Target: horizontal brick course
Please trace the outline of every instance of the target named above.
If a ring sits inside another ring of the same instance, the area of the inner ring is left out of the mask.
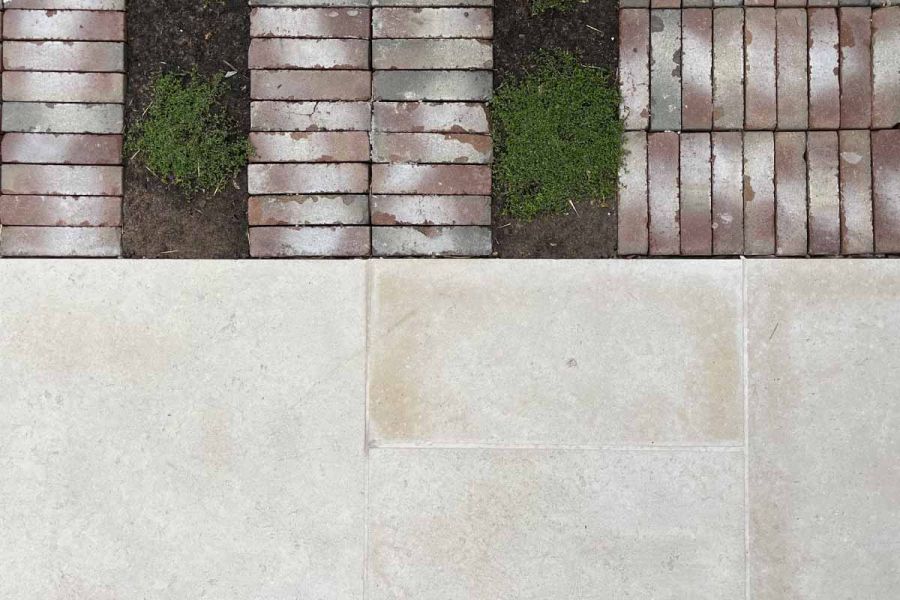
[[[403,164],[372,164],[372,192],[376,194],[410,194],[465,195],[489,195],[491,191],[491,170],[489,166],[469,165],[425,165]]]
[[[343,257],[364,256],[370,254],[370,235],[368,227],[344,226],[346,227],[302,227],[298,228],[280,227],[252,227],[249,232],[250,253],[252,257],[263,258],[279,258],[324,256]]]
[[[111,134],[123,133],[124,111],[122,104],[58,104],[3,102],[2,126],[3,132],[33,132]]]
[[[252,9],[250,18],[251,26],[251,37],[258,38],[351,38],[368,39],[370,30],[370,13],[369,9],[351,8],[317,8],[264,7]]]
[[[288,195],[290,196],[253,196],[249,197],[248,216],[250,226],[278,226],[321,225],[364,225],[369,223],[369,200],[367,195],[354,195],[332,196]]]
[[[122,168],[118,166],[83,166],[2,164],[2,193],[13,195],[74,195],[97,196],[121,196],[123,192],[122,187]]]
[[[2,74],[2,96],[4,101],[42,102],[51,103],[61,102],[80,103],[124,103],[124,75],[119,73],[74,73],[7,71]]]
[[[5,10],[3,14],[3,32],[4,40],[57,40],[80,41],[125,41],[125,17],[124,12],[60,10]]]
[[[75,164],[90,165],[116,165],[121,163],[122,155],[122,136],[116,135],[31,134],[21,133],[7,133],[2,139],[2,157],[4,162],[9,163]]]
[[[248,186],[250,195],[287,194],[356,194],[367,193],[369,186],[369,165],[354,163],[332,164],[314,164],[290,163],[288,164],[249,164],[248,169]]]
[[[250,69],[330,69],[367,70],[369,66],[369,41],[352,39],[296,39],[275,38],[271,39],[251,39],[248,62]]]
[[[3,41],[3,70],[10,70],[85,72],[124,72],[125,44],[118,42],[55,42],[49,41],[31,42]]]
[[[410,196],[374,195],[371,200],[372,225],[480,225],[489,226],[491,222],[491,198],[487,196]]]
[[[10,257],[115,257],[121,254],[121,229],[117,227],[4,227],[0,236],[0,255]]]
[[[482,8],[374,8],[372,14],[372,37],[377,38],[471,38],[490,39],[493,35],[493,24],[491,10]]]
[[[404,69],[408,70],[431,69],[475,69],[488,70],[493,68],[493,51],[491,41],[476,39],[377,39],[372,41],[372,65],[374,69]]]
[[[369,130],[371,119],[369,102],[305,102],[260,101],[251,103],[251,130],[256,131],[344,131],[364,131]]]
[[[268,163],[315,162],[335,163],[340,162],[368,162],[370,152],[368,132],[349,131],[347,132],[311,132],[267,133],[255,132],[250,134],[250,141],[255,151],[250,162]]]
[[[7,226],[66,226],[89,227],[119,227],[122,223],[122,201],[121,197],[29,196],[4,195],[0,199],[0,224]]]
[[[255,100],[349,100],[354,101],[369,100],[371,96],[371,74],[367,71],[315,70],[304,71],[284,70],[253,70],[251,74],[251,98]]]
[[[492,253],[492,233],[489,227],[477,227],[456,226],[452,227],[372,227],[373,255],[378,256],[488,256]]]
[[[489,127],[486,107],[479,103],[457,103],[453,102],[437,103],[403,102],[375,102],[373,109],[373,128],[378,131],[403,132],[481,133],[489,133]]]
[[[374,99],[390,101],[487,101],[491,99],[493,91],[493,77],[490,71],[465,72],[461,71],[399,71],[378,71],[374,73]]]
[[[485,135],[426,133],[374,133],[372,140],[372,162],[409,163],[462,163],[486,164],[492,162],[492,147],[491,136]]]

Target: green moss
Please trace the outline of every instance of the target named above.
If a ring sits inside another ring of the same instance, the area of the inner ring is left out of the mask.
[[[531,0],[531,11],[532,15],[538,15],[553,10],[561,12],[566,12],[572,9],[580,3],[588,1],[586,0]]]
[[[491,104],[496,154],[494,167],[495,187],[505,214],[522,219],[532,219],[541,214],[565,212],[571,203],[582,201],[601,201],[614,196],[622,150],[622,123],[618,114],[619,94],[613,79],[601,70],[581,65],[573,55],[563,52],[541,52],[533,60],[534,66],[518,81],[500,86]]]
[[[129,131],[126,142],[126,151],[163,181],[180,186],[191,192],[202,191],[216,193],[226,185],[246,163],[251,151],[250,142],[238,130],[236,123],[227,115],[221,98],[227,91],[227,82],[221,74],[207,78],[196,74],[162,74],[153,83],[152,102],[139,122]]]

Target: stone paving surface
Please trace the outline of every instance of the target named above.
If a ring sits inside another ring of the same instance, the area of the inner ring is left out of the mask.
[[[464,600],[652,597],[661,600],[895,600],[900,583],[900,476],[900,376],[900,263],[885,260],[407,261],[156,261],[0,260],[0,516],[0,597],[21,600],[112,598],[192,598],[292,600],[299,598]]]
[[[620,14],[620,80],[626,156],[619,178],[619,255],[763,255],[800,256],[900,254],[900,164],[897,159],[900,137],[900,9],[891,2],[766,2],[684,2],[622,0]]]
[[[251,2],[252,142],[257,151],[249,170],[251,255],[256,257],[345,256],[486,255],[491,253],[490,208],[492,146],[484,103],[492,94],[492,15],[489,2],[470,0],[427,2],[348,0],[255,0]]]
[[[0,256],[117,256],[121,254],[122,194],[122,138],[125,77],[125,0],[4,0],[2,20],[2,189],[0,193]]]

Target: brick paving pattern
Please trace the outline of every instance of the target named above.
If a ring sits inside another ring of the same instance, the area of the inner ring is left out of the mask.
[[[122,193],[122,147],[124,84],[125,0],[5,0],[2,18],[2,194],[0,198],[0,256],[62,256],[113,257],[121,255]]]
[[[619,188],[619,255],[759,255],[814,256],[889,254],[900,252],[900,28],[900,3],[896,2],[774,0],[736,1],[726,0],[620,0],[620,80],[626,136]]]
[[[482,0],[441,0],[422,2],[396,0],[251,0],[252,142],[257,152],[249,169],[249,214],[252,257],[351,256],[483,255],[491,253],[490,208],[492,146],[485,105],[492,92],[492,15],[489,2]]]

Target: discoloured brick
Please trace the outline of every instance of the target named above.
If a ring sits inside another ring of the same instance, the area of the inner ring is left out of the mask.
[[[900,151],[900,129],[872,131],[873,193],[874,201],[875,249],[877,253],[893,254],[900,253]]]
[[[809,252],[813,255],[836,255],[840,253],[840,205],[838,177],[838,137],[836,132],[824,132],[816,131],[808,133],[807,150],[808,155],[809,217]]]
[[[326,256],[338,256],[351,257],[368,255],[370,251],[370,233],[368,227],[347,226],[343,227],[251,227],[249,231],[250,253],[253,258],[280,258]]]
[[[743,172],[742,133],[736,132],[715,132],[711,134],[712,156],[711,160],[712,182],[712,213],[713,253],[717,255],[737,255],[743,253],[743,194],[742,190]]]
[[[643,132],[625,132],[623,150],[624,158],[619,170],[618,191],[618,254],[623,255],[646,255],[649,249],[648,214],[647,148],[647,134]]]
[[[45,165],[2,164],[2,193],[14,195],[74,195],[97,196],[122,196],[122,168],[117,166],[79,166]]]
[[[841,215],[841,254],[866,254],[874,252],[872,201],[871,145],[870,132],[866,130],[852,131],[839,131],[840,170],[839,174]]]
[[[374,104],[373,128],[377,131],[406,132],[478,133],[489,133],[487,111],[484,105],[479,103],[459,103],[379,102]]]
[[[368,192],[368,165],[355,163],[345,163],[341,164],[249,164],[248,169],[248,190],[251,195],[286,194],[360,194]]]
[[[287,195],[289,196],[250,196],[248,203],[248,218],[250,226],[274,226],[319,225],[366,225],[369,220],[369,203],[367,195],[355,195],[333,196]]]
[[[491,222],[491,200],[489,196],[406,196],[376,195],[372,198],[372,225],[477,225],[489,226]]]
[[[112,134],[122,133],[123,128],[123,106],[119,104],[56,104],[3,102],[2,127],[4,132],[45,132],[68,133]]]
[[[29,134],[24,133],[8,133],[2,139],[2,153],[3,161],[9,163],[81,164],[86,165],[120,165],[122,157],[122,136],[118,135]]]
[[[356,69],[367,70],[369,66],[369,44],[368,40],[344,39],[300,39],[273,38],[251,40],[249,52],[249,69]]]
[[[656,131],[681,129],[681,12],[677,10],[659,10],[650,12],[651,43],[650,128]]]
[[[372,194],[463,195],[489,195],[491,191],[491,170],[489,166],[471,165],[454,165],[372,164]]]
[[[649,66],[650,39],[649,28],[649,20],[650,10],[626,9],[619,13],[619,40],[620,46],[619,81],[622,100],[620,110],[627,130],[645,130],[649,124],[649,87],[650,83]]]
[[[251,103],[251,122],[253,131],[317,131],[321,130],[338,131],[346,130],[357,131],[367,131],[370,127],[370,105],[366,102],[281,102],[261,101]]]
[[[650,0],[650,4],[651,8],[656,9],[675,9],[680,8],[681,4],[681,0]]]
[[[490,39],[493,35],[493,22],[491,10],[482,8],[407,8],[377,8],[372,11],[372,37],[377,38],[473,38]]]
[[[744,132],[744,184],[743,188],[744,208],[744,252],[749,255],[770,255],[775,253],[775,233],[774,140],[772,132]]]
[[[776,63],[775,33],[776,29],[775,8],[747,8],[746,13],[745,34],[746,64],[745,129],[774,129],[777,121],[776,108]]]
[[[492,162],[492,146],[491,137],[486,135],[425,133],[374,133],[372,143],[372,162],[411,163],[461,163],[486,164]]]
[[[122,199],[117,197],[36,196],[26,196],[6,195],[0,197],[0,224],[7,226],[69,226],[92,227],[117,227],[122,225]]]
[[[460,6],[464,7],[477,6],[493,6],[493,0],[371,0],[372,6]],[[319,0],[310,0],[314,2]]]
[[[900,86],[900,69],[896,63],[900,55],[900,5],[891,7],[874,9],[872,17],[873,82],[873,105],[872,128],[890,128],[900,125]]]
[[[838,52],[839,42],[837,14],[835,10],[830,8],[808,9],[809,45],[809,128],[814,129],[837,129],[840,124],[839,69],[839,56]]]
[[[124,12],[59,10],[6,10],[3,15],[3,30],[4,40],[57,40],[80,41],[125,41],[125,17]]]
[[[680,215],[681,253],[685,255],[709,255],[712,251],[711,206],[711,149],[709,133],[682,133],[680,141],[681,164],[680,193]]]
[[[353,38],[368,39],[370,30],[370,13],[369,9],[351,8],[318,8],[263,7],[251,9],[251,37],[260,38]]]
[[[744,11],[738,8],[716,8],[714,12],[713,50],[714,54],[713,69],[713,121],[715,129],[738,129],[743,127],[744,119],[744,52],[743,45]]]
[[[349,131],[347,132],[290,132],[268,133],[255,132],[250,134],[250,141],[255,151],[250,162],[267,163],[314,162],[369,162],[369,139],[367,131]]]
[[[456,226],[452,227],[372,227],[373,252],[374,256],[489,256],[492,251],[492,234],[489,227],[477,227]]]
[[[804,130],[808,128],[807,50],[807,14],[805,9],[784,9],[776,11],[777,65],[777,127],[782,130]]]
[[[3,8],[8,9],[46,9],[91,10],[101,10],[124,11],[126,7],[126,0],[5,0]]]
[[[682,129],[708,131],[712,126],[712,13],[711,9],[697,8],[682,10],[683,30],[683,71],[682,94],[683,105],[682,116]]]
[[[3,41],[3,70],[108,72],[124,72],[124,44],[116,42],[26,42]]]
[[[673,132],[648,134],[648,192],[649,214],[649,253],[655,255],[677,255],[680,250],[679,199],[678,179],[679,175],[679,135]]]
[[[776,254],[781,255],[801,256],[806,254],[808,249],[807,230],[807,181],[806,132],[775,132],[775,181],[776,203]]]
[[[4,227],[0,239],[0,255],[11,257],[115,257],[121,255],[121,229],[108,227]]]
[[[366,71],[321,71],[271,70],[267,71],[253,70],[251,74],[251,97],[255,100],[367,100],[371,97],[371,74]]]
[[[488,70],[493,67],[493,54],[491,42],[487,40],[467,39],[380,39],[372,41],[372,64],[374,69],[477,69]]]
[[[840,32],[840,127],[845,128],[868,129],[871,125],[872,91],[871,32],[871,9],[867,7],[844,7],[839,10]],[[895,98],[894,104],[898,103]]]
[[[2,95],[4,101],[46,102],[101,103],[118,103],[124,101],[124,75],[119,73],[62,73],[15,71],[7,71],[2,74]]]
[[[461,71],[420,71],[399,70],[395,71],[379,71],[374,74],[374,95],[376,100],[399,101],[488,101],[492,97],[493,87],[493,77],[490,71],[465,72]]]

